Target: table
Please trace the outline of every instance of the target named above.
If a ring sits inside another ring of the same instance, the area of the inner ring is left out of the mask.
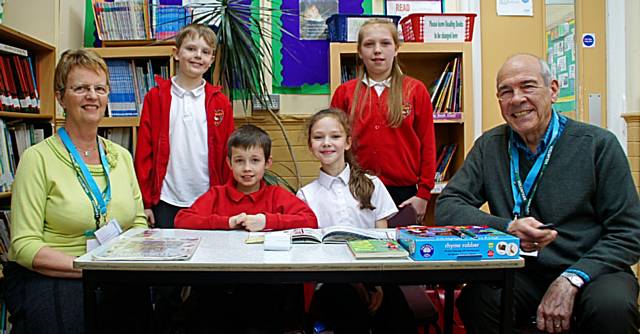
[[[346,245],[326,244],[296,244],[288,251],[264,251],[262,244],[244,244],[249,232],[239,231],[205,231],[172,229],[161,231],[164,237],[201,237],[201,242],[192,258],[186,261],[99,261],[92,259],[91,252],[74,260],[74,267],[83,269],[83,283],[86,333],[97,333],[96,316],[97,308],[95,291],[102,284],[174,285],[236,283],[241,284],[262,283],[273,284],[310,282],[308,281],[339,283],[360,282],[381,284],[392,283],[407,285],[440,283],[445,285],[445,333],[451,333],[453,321],[453,289],[456,284],[474,282],[491,282],[503,287],[501,306],[501,333],[512,333],[512,316],[514,273],[516,269],[524,266],[524,259],[476,261],[429,261],[417,262],[410,259],[383,259],[355,260]],[[129,230],[124,236],[134,233]]]

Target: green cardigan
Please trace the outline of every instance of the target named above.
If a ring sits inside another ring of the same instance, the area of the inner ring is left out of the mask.
[[[22,155],[12,188],[11,213],[11,243],[9,251],[9,259],[27,268],[32,269],[32,263],[35,256],[42,247],[47,246],[73,256],[78,256],[86,253],[86,240],[83,232],[96,228],[92,205],[78,180],[68,152],[57,136],[51,136],[44,141],[26,150]],[[101,138],[104,144],[110,169],[110,179],[112,190],[112,197],[107,209],[107,220],[115,218],[124,230],[133,227],[147,227],[141,196],[135,174],[130,153],[111,141]],[[89,165],[89,169],[101,190],[107,182],[101,165]]]
[[[615,136],[607,130],[569,119],[565,129],[558,141],[531,204],[531,215],[541,222],[557,224],[558,238],[541,251],[536,261],[538,265],[557,273],[570,267],[588,274],[592,280],[600,274],[625,270],[638,261],[640,250],[640,204],[626,157]],[[505,124],[486,132],[475,142],[462,167],[450,181],[437,200],[436,221],[437,225],[487,225],[504,231],[513,218],[512,213],[514,202],[510,185],[509,162],[507,147],[509,130]],[[533,163],[526,160],[520,152],[520,168],[523,176],[527,174]],[[491,215],[478,209],[484,202],[488,203]]]

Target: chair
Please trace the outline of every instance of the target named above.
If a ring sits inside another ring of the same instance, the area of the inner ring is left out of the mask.
[[[413,312],[417,323],[424,326],[424,333],[429,334],[429,327],[433,327],[437,334],[442,333],[438,321],[439,315],[435,306],[431,300],[427,295],[427,291],[423,286],[415,285],[405,285],[400,288],[410,308]],[[411,225],[415,225],[417,220],[417,211],[410,205],[401,208],[399,212],[388,220],[388,227],[393,228]]]

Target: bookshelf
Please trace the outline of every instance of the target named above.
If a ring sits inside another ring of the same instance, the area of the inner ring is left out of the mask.
[[[106,60],[110,60],[114,59],[125,60],[145,61],[149,60],[153,63],[154,69],[154,74],[160,74],[155,68],[157,64],[165,64],[169,66],[169,76],[175,74],[175,65],[172,56],[173,44],[165,44],[161,45],[133,46],[124,46],[97,48],[91,49]],[[137,128],[139,124],[139,116],[105,116],[99,125],[102,136],[107,129],[121,128],[130,129],[130,145],[129,149],[134,153],[137,140]],[[64,126],[64,119],[59,118],[55,120],[57,126]],[[140,96],[140,102],[142,102],[144,95]]]
[[[0,24],[0,43],[9,47],[13,47],[27,51],[28,55],[31,59],[33,71],[33,76],[35,79],[35,90],[37,91],[39,100],[39,109],[28,112],[7,110],[4,105],[0,104],[0,119],[11,129],[13,124],[22,123],[31,125],[43,130],[44,136],[50,136],[52,133],[52,124],[55,112],[54,76],[56,56],[56,50],[54,46],[22,33],[5,25]],[[0,191],[0,205],[6,205],[10,199],[11,195],[10,191]],[[11,55],[11,53],[0,50],[0,54],[5,55]],[[14,84],[18,80],[13,80]]]
[[[462,84],[460,105],[462,113],[461,117],[457,119],[434,119],[434,123],[437,153],[439,153],[441,145],[457,143],[457,149],[453,155],[447,174],[449,176],[453,175],[461,166],[467,153],[473,144],[473,115],[471,43],[403,43],[399,49],[398,56],[400,65],[404,72],[411,76],[420,80],[428,87],[439,78],[448,63],[458,56],[461,60],[461,68]],[[330,86],[332,94],[342,82],[342,66],[355,67],[357,53],[357,43],[330,43]],[[435,198],[439,193],[437,189],[441,189],[443,185],[437,185],[429,204],[428,210],[424,224],[433,225]]]

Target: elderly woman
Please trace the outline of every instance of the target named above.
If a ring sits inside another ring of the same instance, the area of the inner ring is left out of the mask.
[[[81,270],[73,268],[73,259],[87,251],[88,236],[114,219],[123,230],[135,227],[146,227],[147,223],[130,153],[116,144],[97,135],[98,126],[105,112],[109,90],[108,69],[103,59],[90,50],[69,50],[62,54],[55,72],[55,94],[66,115],[64,128],[58,129],[57,134],[26,150],[21,158],[13,186],[11,209],[12,232],[8,266],[4,268],[7,290],[6,298],[15,333],[84,333],[82,278]]]

